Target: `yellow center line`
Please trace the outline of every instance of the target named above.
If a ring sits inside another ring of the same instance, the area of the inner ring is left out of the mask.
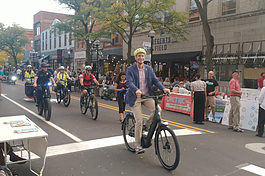
[[[212,131],[196,127],[187,125],[180,123],[164,119],[161,119],[161,120],[169,123],[169,125],[181,128],[188,129],[194,131],[202,131],[210,133],[214,133],[216,132]],[[98,102],[98,105],[105,108],[117,111],[119,110],[118,107],[117,107],[110,105]],[[71,98],[79,101],[80,99],[81,98],[71,95]],[[148,119],[149,117],[149,115],[143,114],[142,113],[143,118]],[[18,83],[16,84],[24,86],[24,84]],[[126,112],[133,112],[130,110],[126,110]],[[50,92],[54,94],[56,93],[52,92]]]

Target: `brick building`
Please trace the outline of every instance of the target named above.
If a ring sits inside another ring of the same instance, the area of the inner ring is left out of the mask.
[[[219,82],[221,86],[221,91],[227,91],[227,84],[231,77],[232,70],[237,69],[243,70],[240,81],[243,87],[249,87],[256,88],[258,79],[265,66],[264,60],[265,56],[265,48],[261,46],[264,45],[265,35],[264,31],[265,25],[265,0],[213,0],[208,6],[208,15],[211,31],[214,38],[215,45],[214,50],[213,57],[215,77]],[[176,0],[175,11],[181,11],[190,12],[190,19],[189,24],[186,29],[190,31],[190,35],[187,36],[188,41],[184,42],[177,42],[170,36],[156,31],[156,36],[154,37],[153,50],[153,59],[154,69],[164,75],[172,78],[181,74],[185,77],[191,78],[196,72],[200,72],[203,77],[206,77],[204,62],[204,55],[206,43],[200,18],[197,7],[194,0]],[[148,35],[148,31],[140,31],[133,36],[132,51],[131,56],[135,49],[142,46],[142,42],[150,42]],[[199,62],[200,69],[192,68],[193,62]],[[123,53],[124,59],[127,59],[127,47],[123,47]]]
[[[23,46],[24,54],[24,63],[27,63],[28,65],[28,61],[29,59],[30,53],[33,49],[33,29],[25,29],[27,30],[26,35],[28,38],[29,43],[25,44],[24,48]],[[21,64],[21,66],[23,65],[25,64]]]
[[[52,12],[40,11],[33,16],[33,35],[34,33],[33,40],[34,52],[32,52],[31,57],[32,55],[31,60],[36,64],[38,63],[40,58],[41,58],[41,33],[45,30],[47,30],[51,26],[55,19],[57,19],[61,21],[62,22],[69,20],[69,15],[65,14],[57,13]]]

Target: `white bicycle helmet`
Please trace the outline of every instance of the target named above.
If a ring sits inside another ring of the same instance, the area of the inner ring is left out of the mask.
[[[64,71],[64,66],[60,66],[59,69],[60,70],[62,70],[63,69]]]
[[[29,65],[28,64],[27,68],[31,68],[33,66]]]
[[[86,67],[85,65],[85,70],[87,70],[91,71],[92,69],[92,67],[88,65]]]

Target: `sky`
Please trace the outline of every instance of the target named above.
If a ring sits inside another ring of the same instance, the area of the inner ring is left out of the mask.
[[[12,26],[13,22],[24,28],[31,29],[33,29],[33,15],[39,12],[40,11],[44,11],[60,13],[67,14],[74,14],[73,10],[69,11],[66,7],[67,6],[59,5],[59,3],[54,0],[0,0],[0,22],[5,24],[7,26]]]

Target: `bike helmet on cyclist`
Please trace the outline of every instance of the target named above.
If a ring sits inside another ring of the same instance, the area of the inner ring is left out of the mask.
[[[60,66],[59,69],[60,70],[64,70],[64,66]]]
[[[46,63],[42,63],[41,66],[42,67],[47,67],[47,64]]]
[[[139,48],[134,51],[134,56],[138,55],[136,54],[142,53],[146,55],[146,51],[142,48]]]
[[[27,68],[31,68],[33,66],[29,65],[28,64]]]
[[[88,65],[85,67],[85,70],[91,71],[92,69],[92,67]]]

